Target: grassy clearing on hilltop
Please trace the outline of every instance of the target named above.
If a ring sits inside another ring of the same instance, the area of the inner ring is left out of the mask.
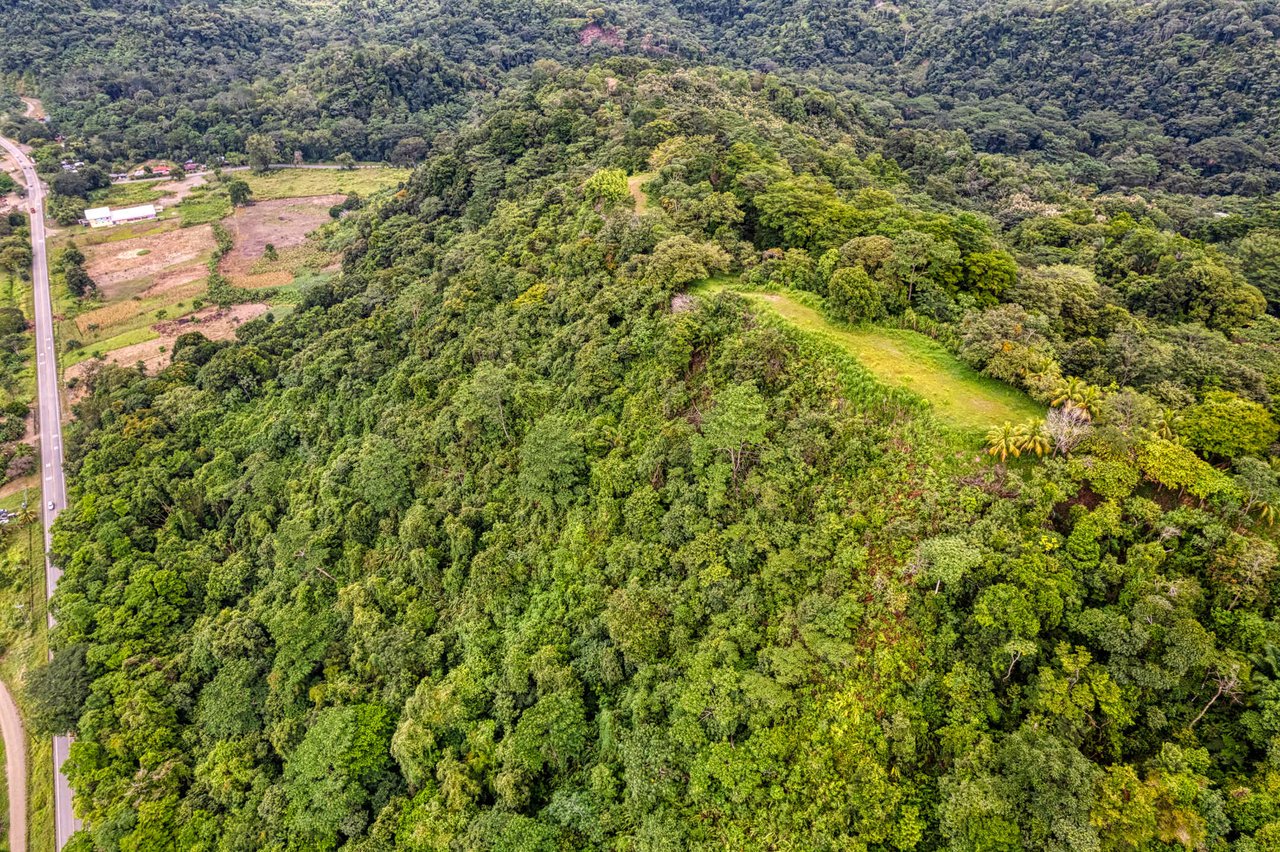
[[[929,402],[940,420],[964,430],[976,432],[1005,421],[1015,422],[1043,414],[1041,407],[1023,393],[997,380],[981,375],[960,361],[934,340],[914,331],[869,325],[857,327],[834,324],[815,308],[805,304],[796,296],[779,292],[739,291],[749,301],[772,311],[803,331],[820,336],[853,356],[880,380],[892,386],[907,389]]]

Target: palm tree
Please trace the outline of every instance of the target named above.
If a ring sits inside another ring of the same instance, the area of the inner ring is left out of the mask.
[[[1260,520],[1270,526],[1274,525],[1278,513],[1276,505],[1270,502],[1258,502],[1257,507]]]
[[[1020,452],[1034,453],[1039,459],[1052,452],[1052,442],[1045,427],[1045,421],[1041,418],[1031,418],[1023,423],[1018,425],[1015,430],[1018,442],[1018,448]]]
[[[1091,385],[1087,385],[1082,391],[1073,403],[1076,407],[1080,409],[1087,415],[1090,421],[1096,415],[1103,399],[1103,393],[1099,387]]]
[[[1079,378],[1072,377],[1065,380],[1053,391],[1052,406],[1065,408],[1074,407],[1079,409],[1087,415],[1087,419],[1091,420],[1097,412],[1103,397],[1103,393],[1097,386],[1091,385]]]
[[[1053,390],[1053,397],[1050,404],[1055,407],[1073,404],[1087,386],[1083,380],[1075,377],[1071,377],[1066,379]]]
[[[24,499],[18,514],[17,519],[21,525],[26,525],[35,521],[37,516],[33,507],[32,508],[24,493]]]
[[[992,427],[988,432],[986,438],[989,455],[998,456],[1002,463],[1010,456],[1018,457],[1021,453],[1019,433],[1018,428],[1013,426],[1010,422],[1006,421],[1003,425]]]
[[[28,537],[28,570],[30,574],[30,612],[34,618],[37,589],[42,588],[41,576],[37,570],[34,555],[34,531],[37,515],[35,510],[28,500],[26,491],[24,488],[24,496],[17,518],[18,522],[26,528]]]

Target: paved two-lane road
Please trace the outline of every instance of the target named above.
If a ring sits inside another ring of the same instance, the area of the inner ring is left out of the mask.
[[[59,390],[54,337],[44,214],[44,190],[32,161],[15,141],[0,137],[0,145],[21,167],[27,190],[32,236],[39,430],[42,466],[43,518],[46,559],[46,594],[50,598],[62,573],[49,559],[47,555],[51,547],[51,526],[66,503]],[[53,749],[55,769],[55,815],[57,848],[62,849],[68,839],[81,825],[73,813],[71,790],[61,768],[68,755],[71,739],[65,736],[54,738]],[[49,622],[52,628],[53,619],[50,613]]]

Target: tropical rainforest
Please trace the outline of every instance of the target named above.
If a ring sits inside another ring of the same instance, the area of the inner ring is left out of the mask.
[[[7,85],[42,94],[51,122],[7,121],[38,146],[55,136],[103,169],[150,156],[232,157],[264,135],[281,149],[416,164],[408,181],[336,216],[315,238],[342,252],[341,270],[309,282],[293,311],[245,322],[232,342],[183,334],[158,373],[101,364],[88,377],[68,435],[70,504],[54,528],[53,557],[62,567],[51,662],[28,678],[34,730],[76,734],[67,768],[84,828],[66,848],[86,850],[1234,850],[1280,849],[1280,622],[1275,521],[1280,510],[1280,181],[1274,132],[1280,11],[1273,2],[950,3],[626,2],[600,9],[569,4],[338,2],[98,3],[24,2],[0,21]],[[755,294],[813,305],[833,328],[880,328],[931,340],[965,369],[1012,389],[1037,416],[976,431],[953,424],[912,388],[885,381],[836,342],[762,307]]]

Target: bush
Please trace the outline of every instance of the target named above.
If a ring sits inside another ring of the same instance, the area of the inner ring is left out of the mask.
[[[1265,408],[1258,403],[1243,399],[1233,393],[1217,391],[1207,394],[1203,402],[1184,411],[1180,432],[1189,445],[1207,454],[1228,458],[1262,455],[1276,439],[1280,429]]]
[[[7,442],[14,441],[20,438],[25,434],[26,428],[25,419],[10,416],[6,416],[0,419],[0,442]]]
[[[15,455],[8,463],[5,470],[5,477],[7,482],[30,474],[34,472],[36,468],[36,462],[34,457],[30,455]]]
[[[31,721],[34,732],[46,735],[66,733],[73,730],[78,722],[82,706],[89,693],[90,680],[84,645],[79,645],[56,651],[48,664],[33,670],[28,678],[26,692],[32,711]]]
[[[6,335],[20,333],[26,330],[27,326],[27,321],[25,316],[20,309],[11,307],[0,308],[0,335]]]
[[[860,267],[849,267],[836,270],[828,284],[827,310],[837,320],[853,323],[876,320],[883,315],[883,303],[880,285],[875,281]]]

